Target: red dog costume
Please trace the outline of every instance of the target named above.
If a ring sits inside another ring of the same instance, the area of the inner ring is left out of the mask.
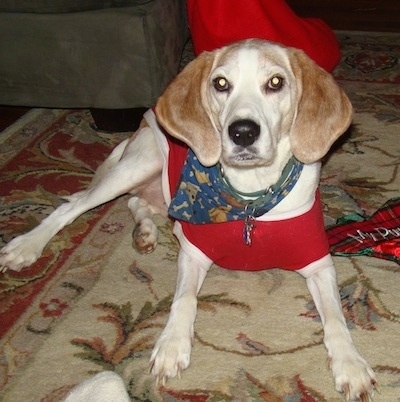
[[[330,253],[325,231],[319,195],[317,191],[315,199],[309,204],[302,206],[301,212],[295,213],[289,218],[269,220],[265,215],[257,219],[251,246],[246,245],[243,238],[244,220],[217,223],[201,224],[190,223],[183,220],[175,222],[174,232],[177,236],[183,248],[190,247],[193,255],[193,250],[197,248],[211,260],[223,268],[254,271],[275,268],[280,268],[290,270],[298,270],[320,259]],[[164,157],[164,166],[162,179],[164,198],[169,205],[179,185],[183,166],[188,154],[188,147],[184,144],[164,133],[157,124],[154,112],[150,110],[143,115],[155,134],[162,153]]]

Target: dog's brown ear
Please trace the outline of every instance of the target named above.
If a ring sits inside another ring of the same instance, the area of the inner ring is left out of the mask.
[[[321,68],[302,51],[297,49],[291,49],[290,59],[293,71],[297,81],[298,110],[290,134],[290,138],[292,151],[296,158],[304,163],[312,163],[320,159],[327,153],[334,141],[344,133],[351,123],[352,113],[352,106],[344,91],[339,87],[331,75]]]
[[[217,163],[219,159],[221,151],[221,141],[220,136],[213,124],[210,118],[211,112],[207,103],[206,90],[207,92],[208,79],[212,66],[214,58],[214,52],[204,52],[193,61],[189,63],[175,79],[171,83],[159,99],[156,106],[156,113],[158,121],[168,133],[187,144],[193,151],[201,163],[205,166],[211,166]]]

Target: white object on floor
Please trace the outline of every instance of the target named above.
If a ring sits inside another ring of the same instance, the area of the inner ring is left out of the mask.
[[[106,371],[100,373],[89,379],[84,381],[72,389],[64,401],[65,402],[130,402],[130,399],[125,388],[125,385],[121,377],[115,373],[110,371]]]

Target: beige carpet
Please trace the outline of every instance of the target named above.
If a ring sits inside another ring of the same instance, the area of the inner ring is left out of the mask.
[[[322,343],[321,326],[303,279],[296,274],[277,270],[255,273],[232,272],[214,267],[209,274],[201,291],[191,367],[178,379],[170,380],[165,387],[156,388],[148,372],[148,362],[152,347],[166,320],[175,282],[177,244],[169,229],[170,223],[158,217],[161,236],[158,248],[150,256],[138,256],[131,247],[131,218],[126,205],[127,198],[123,197],[104,213],[26,311],[1,340],[2,401],[60,401],[73,386],[101,370],[113,370],[123,377],[132,401],[341,401],[343,397],[334,390],[330,371],[326,367],[326,352]],[[339,34],[343,50],[343,60],[335,73],[355,105],[354,125],[346,138],[337,145],[324,164],[321,187],[327,224],[333,224],[336,219],[353,211],[368,217],[387,200],[400,195],[399,165],[400,161],[400,70],[398,62],[400,35]],[[335,257],[345,313],[356,345],[377,373],[381,394],[376,396],[375,401],[400,401],[400,325],[399,264],[369,257]],[[86,114],[78,126],[81,131],[88,127]],[[104,236],[104,228],[108,228],[109,236]],[[52,309],[60,314],[46,314]]]

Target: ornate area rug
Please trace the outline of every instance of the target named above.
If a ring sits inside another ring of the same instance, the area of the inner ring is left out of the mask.
[[[334,390],[331,374],[326,367],[326,352],[322,342],[321,324],[303,279],[294,273],[276,270],[254,273],[230,271],[213,267],[201,290],[191,367],[178,379],[171,380],[164,386],[156,387],[148,372],[148,362],[152,348],[166,321],[175,283],[175,265],[178,247],[167,220],[156,217],[161,234],[158,247],[152,255],[140,256],[131,248],[131,234],[134,224],[126,204],[126,196],[82,216],[53,239],[38,262],[19,273],[8,272],[0,276],[0,371],[1,401],[61,401],[72,387],[100,371],[111,370],[121,375],[133,401],[342,401],[341,395]],[[348,133],[336,144],[323,163],[321,189],[327,227],[335,224],[337,219],[349,214],[368,218],[388,200],[400,196],[400,34],[342,33],[338,34],[344,58],[334,74],[350,96],[355,108],[354,123]],[[96,167],[116,144],[128,135],[99,133],[92,129],[90,114],[84,110],[37,110],[32,111],[0,135],[0,232],[2,244],[33,227],[62,201],[62,196],[83,188],[89,181]],[[335,256],[344,311],[356,346],[377,372],[381,394],[376,395],[375,401],[398,401],[400,393],[400,324],[399,265],[393,261],[363,256],[341,257]]]

